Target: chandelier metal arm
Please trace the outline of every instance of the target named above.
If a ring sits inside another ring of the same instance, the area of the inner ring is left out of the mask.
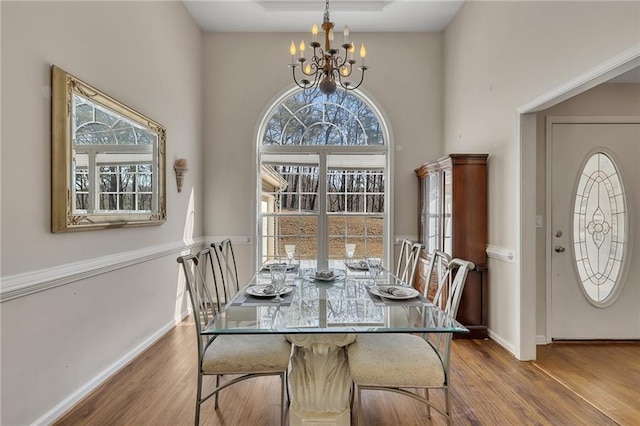
[[[292,73],[295,84],[302,89],[317,87],[322,93],[329,95],[335,92],[337,85],[346,90],[352,90],[358,88],[364,80],[364,75],[368,67],[364,66],[364,61],[366,50],[363,44],[360,50],[360,55],[363,63],[358,68],[361,72],[360,81],[355,85],[345,79],[353,75],[353,68],[356,62],[353,58],[354,45],[348,42],[349,29],[345,25],[344,34],[344,43],[340,47],[345,50],[342,55],[339,48],[332,48],[331,43],[334,38],[333,30],[335,24],[329,20],[329,0],[326,0],[325,12],[323,17],[322,28],[324,35],[324,48],[317,39],[318,29],[315,23],[312,29],[313,41],[308,45],[312,50],[313,54],[308,62],[304,55],[304,41],[300,45],[300,57],[295,60],[296,49],[293,40],[290,48],[292,63],[288,66],[292,67]],[[299,81],[295,69],[300,66],[302,77]],[[314,77],[309,79],[303,77]]]
[[[353,85],[348,81],[343,82],[342,79],[343,76],[339,73],[338,74],[338,80],[341,87],[342,87],[346,90],[352,90],[356,89],[363,83],[365,71],[369,68],[365,66],[361,66],[357,68],[361,70],[361,77],[359,82],[355,85]],[[348,77],[351,73],[350,71],[349,75],[343,77]]]

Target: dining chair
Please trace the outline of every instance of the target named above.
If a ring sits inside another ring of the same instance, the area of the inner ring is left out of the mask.
[[[197,338],[197,352],[198,356],[195,425],[199,425],[201,405],[215,395],[215,409],[218,410],[218,397],[221,390],[241,381],[262,376],[279,376],[281,384],[280,401],[280,424],[284,426],[285,412],[285,390],[288,394],[287,384],[288,370],[291,353],[291,345],[282,335],[215,335],[203,334],[203,331],[213,323],[221,306],[218,301],[214,301],[210,289],[218,289],[217,285],[209,286],[207,280],[216,278],[213,259],[210,248],[205,248],[197,253],[178,257],[176,261],[182,265],[193,312]],[[216,376],[215,387],[208,395],[202,396],[204,376]],[[222,383],[220,382],[223,375],[235,375]],[[261,400],[255,402],[261,405]]]
[[[442,251],[435,249],[429,256],[429,262],[426,277],[426,281],[423,293],[424,297],[444,310],[444,298],[448,292],[451,285],[451,275],[448,266],[452,259],[448,254]]]
[[[396,276],[404,282],[412,286],[417,265],[423,245],[419,243],[415,243],[407,239],[403,239],[401,243],[400,251],[396,269]]]
[[[431,418],[431,408],[444,416],[448,424],[452,423],[450,395],[450,356],[452,333],[420,335],[404,334],[359,334],[355,342],[347,347],[349,368],[357,397],[355,407],[357,423],[361,425],[362,390],[382,390],[395,392],[418,400],[426,404],[428,417]],[[446,274],[454,277],[450,282],[446,275],[441,283],[442,288],[451,284],[444,301],[444,311],[450,316],[455,318],[468,271],[475,267],[473,263],[459,259],[452,259],[447,266]],[[444,407],[434,404],[429,397],[429,389],[442,389],[444,393]],[[419,393],[419,389],[424,390],[424,396]],[[407,389],[416,389],[415,393]]]
[[[238,277],[237,267],[234,253],[232,243],[230,239],[226,239],[220,242],[215,242],[210,245],[214,250],[214,251],[219,269],[220,270],[221,286],[223,290],[223,304],[225,304],[239,291],[240,285]]]

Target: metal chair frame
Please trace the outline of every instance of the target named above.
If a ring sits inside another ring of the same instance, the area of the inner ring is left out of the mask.
[[[445,380],[442,386],[432,387],[420,387],[415,389],[424,389],[424,397],[416,392],[409,391],[402,383],[392,387],[374,386],[367,386],[354,383],[356,391],[356,420],[357,424],[362,424],[361,413],[361,395],[363,390],[383,390],[398,393],[413,398],[426,404],[428,417],[431,418],[431,408],[445,417],[448,424],[452,424],[450,393],[450,356],[452,333],[432,333],[421,336],[436,353],[441,362]],[[448,262],[446,270],[442,276],[436,294],[438,298],[444,298],[440,301],[444,306],[443,310],[451,316],[456,316],[468,271],[475,267],[474,263],[458,259],[453,259]],[[440,389],[444,391],[445,404],[444,408],[438,407],[429,398],[429,389]],[[437,265],[437,260],[434,255],[431,262]],[[392,362],[402,362],[401,358]],[[407,368],[413,368],[412,365],[407,364]]]
[[[206,248],[197,253],[178,257],[177,262],[181,264],[184,273],[192,307],[197,334],[198,350],[198,373],[196,401],[195,426],[199,425],[201,405],[211,397],[215,395],[215,409],[218,410],[218,399],[220,391],[238,382],[257,377],[266,376],[279,376],[281,383],[280,405],[281,403],[280,424],[284,425],[286,407],[285,402],[285,392],[289,396],[287,384],[288,376],[288,367],[282,371],[269,371],[245,374],[230,380],[221,385],[220,380],[221,374],[216,374],[216,387],[208,394],[202,397],[202,386],[203,376],[215,374],[206,373],[203,369],[203,362],[205,354],[218,335],[205,335],[201,332],[208,327],[214,320],[221,307],[219,292],[214,264],[210,249]],[[210,288],[207,284],[207,277],[212,277],[217,301],[213,300]],[[237,338],[250,338],[250,335],[243,336]]]
[[[407,239],[403,239],[401,245],[398,261],[396,268],[396,276],[404,282],[410,285],[413,285],[414,278],[417,265],[423,245],[419,243],[415,243]]]
[[[214,250],[219,268],[223,291],[224,299],[223,304],[226,304],[239,290],[240,286],[235,256],[232,243],[230,239],[226,239],[220,242],[215,242],[210,245]]]

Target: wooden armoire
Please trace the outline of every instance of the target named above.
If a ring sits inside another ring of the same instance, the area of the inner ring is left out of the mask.
[[[425,246],[416,272],[415,285],[421,289],[431,281],[428,276],[428,255],[435,249],[442,250],[454,258],[459,258],[473,262],[476,268],[469,272],[456,318],[470,330],[470,334],[455,336],[465,338],[488,338],[487,326],[488,320],[488,279],[486,247],[487,243],[487,164],[488,154],[451,154],[437,160],[426,163],[419,167],[415,171],[419,180],[419,196],[418,213],[419,241]]]

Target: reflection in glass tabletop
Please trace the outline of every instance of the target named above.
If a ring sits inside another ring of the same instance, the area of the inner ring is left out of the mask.
[[[256,334],[261,333],[294,334],[373,333],[467,333],[467,329],[453,318],[434,305],[428,302],[421,296],[417,298],[405,300],[389,300],[370,295],[369,288],[373,281],[365,272],[357,273],[347,270],[345,278],[331,282],[317,282],[301,279],[308,270],[287,276],[286,284],[294,287],[291,297],[286,303],[278,304],[269,299],[264,299],[264,304],[254,301],[245,304],[234,302],[245,296],[245,286],[204,331],[203,334]],[[391,273],[385,270],[377,279],[377,285],[404,285]],[[247,285],[270,284],[269,274],[257,272]]]

